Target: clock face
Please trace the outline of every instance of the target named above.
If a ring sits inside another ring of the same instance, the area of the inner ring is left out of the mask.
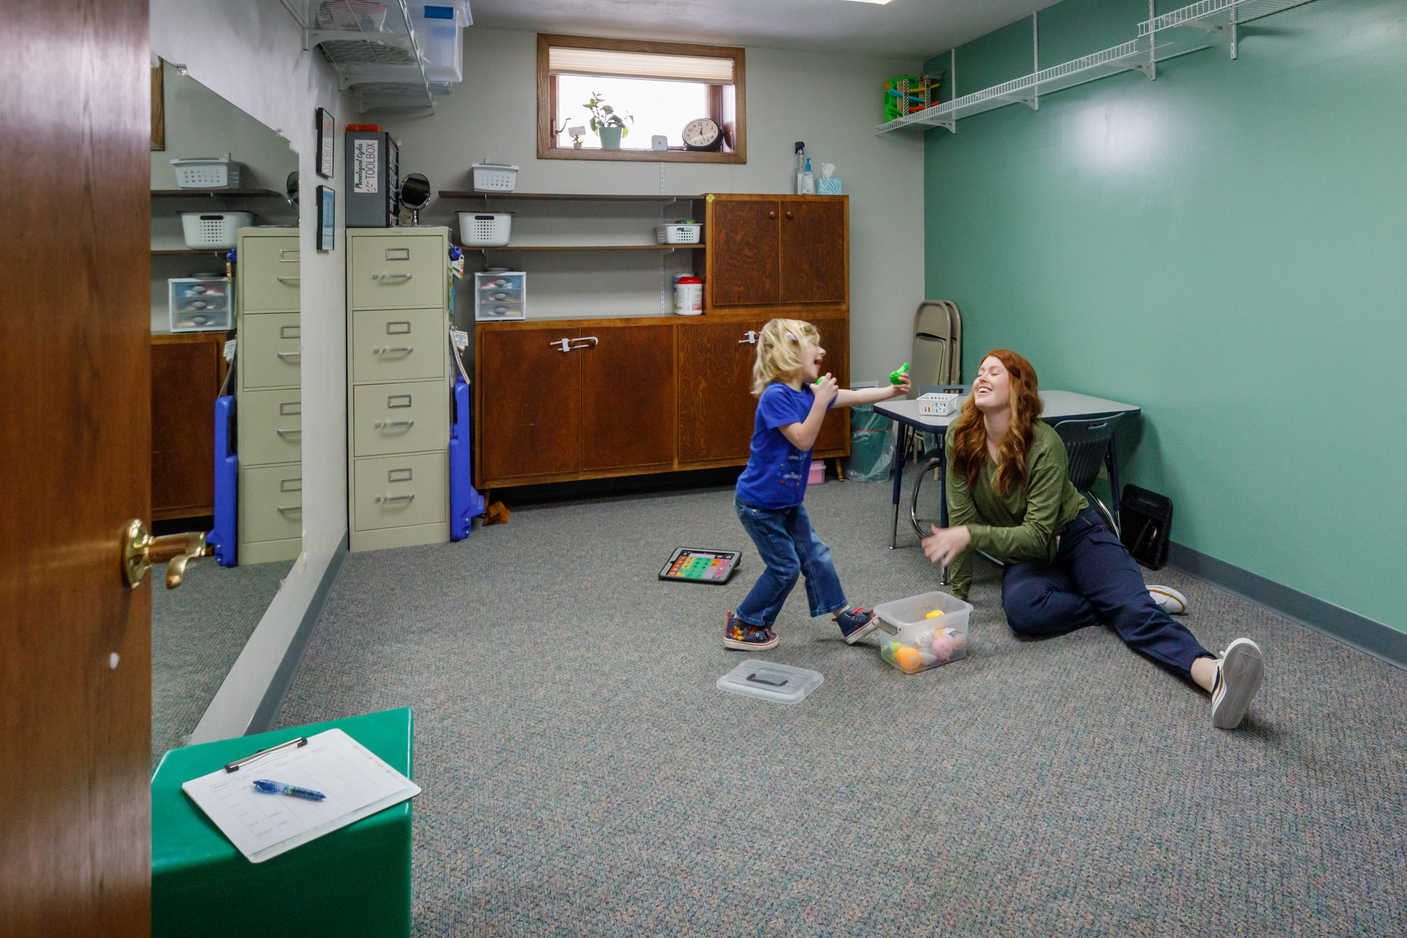
[[[687,147],[704,148],[713,145],[718,139],[720,135],[719,125],[710,118],[700,118],[689,122],[682,131],[682,138]]]

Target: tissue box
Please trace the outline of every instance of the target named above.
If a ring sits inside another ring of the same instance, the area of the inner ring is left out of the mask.
[[[960,394],[930,392],[922,395],[917,399],[920,405],[920,415],[927,416],[946,416],[952,414],[956,409]]]
[[[816,188],[817,195],[838,195],[842,194],[842,180],[839,178],[823,178],[815,180]]]

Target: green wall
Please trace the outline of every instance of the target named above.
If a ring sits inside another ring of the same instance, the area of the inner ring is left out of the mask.
[[[1073,390],[1141,405],[1144,417],[1124,438],[1126,480],[1169,495],[1175,504],[1174,541],[1407,632],[1399,581],[1407,555],[1407,427],[1407,5],[1398,0],[1318,0],[1242,27],[1238,61],[1220,46],[1160,64],[1156,82],[1133,71],[1046,96],[1037,112],[1018,104],[959,121],[956,133],[928,130],[925,149],[926,294],[958,303],[966,325],[964,377],[970,378],[986,349],[1010,346],[1032,359],[1044,388]],[[1132,38],[1147,13],[1147,0],[1065,0],[1039,13],[1043,68]],[[957,49],[958,94],[1031,71],[1030,18]],[[929,60],[929,71],[947,71],[947,53]],[[1159,2],[1159,14],[1183,4]]]

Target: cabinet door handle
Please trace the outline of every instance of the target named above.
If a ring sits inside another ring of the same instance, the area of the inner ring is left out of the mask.
[[[738,340],[738,344],[756,344],[757,338],[756,340],[757,332],[750,330],[745,333],[745,338],[741,340]]]
[[[374,355],[381,355],[395,353],[400,353],[409,354],[413,352],[413,346],[408,346],[404,347],[374,347],[372,351]]]
[[[591,343],[588,345],[581,345],[571,344],[570,349],[581,349],[595,347],[598,343],[598,337],[590,336],[588,337],[583,337],[571,340],[572,343],[581,342]]]
[[[278,358],[285,361],[294,360],[301,362],[301,352],[277,352],[276,354]]]
[[[384,428],[404,428],[408,429],[414,426],[415,421],[413,420],[395,421],[379,421],[375,422],[374,427],[379,429]]]
[[[778,216],[775,211],[769,211],[768,215],[769,219],[774,219]]]
[[[281,283],[285,283],[292,282],[296,283],[300,282],[300,277],[296,275],[279,275],[275,278]]]
[[[415,496],[412,492],[411,494],[407,494],[391,496],[377,496],[375,501],[388,503],[392,502],[403,501],[408,502],[413,500]]]
[[[793,214],[790,210],[785,213],[785,217],[789,219],[793,218]]]
[[[286,438],[290,436],[294,436],[301,437],[301,429],[276,429],[276,433],[281,437]]]
[[[408,281],[414,276],[410,273],[390,273],[388,274],[373,274],[371,279],[375,280],[380,279],[386,281]]]

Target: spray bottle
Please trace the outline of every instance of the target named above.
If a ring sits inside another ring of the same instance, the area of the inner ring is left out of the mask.
[[[805,155],[805,145],[803,141],[796,141],[795,146],[796,162],[794,194],[803,194],[804,176],[807,166],[807,159]]]

